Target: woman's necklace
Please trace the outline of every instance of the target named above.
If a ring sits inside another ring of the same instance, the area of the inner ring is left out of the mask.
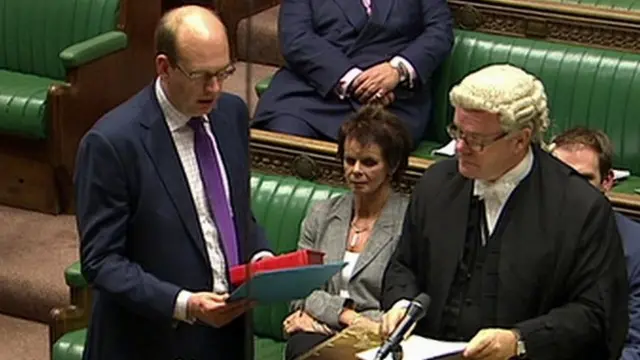
[[[383,210],[381,209],[371,216],[366,219],[372,219],[368,221],[367,225],[361,228],[356,225],[356,217],[355,215],[350,225],[353,232],[352,236],[349,240],[349,249],[355,248],[360,242],[361,238],[361,234],[365,232],[370,230],[377,220]]]
[[[353,234],[350,239],[349,246],[350,248],[354,248],[359,243],[360,239],[360,234],[368,230],[370,226],[367,226],[362,228],[356,227],[355,220],[351,222],[352,231],[353,229]]]

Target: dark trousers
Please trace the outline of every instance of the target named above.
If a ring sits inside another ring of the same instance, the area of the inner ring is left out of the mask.
[[[299,357],[303,355],[309,351],[316,346],[325,341],[331,337],[330,335],[326,335],[314,333],[302,332],[297,332],[292,334],[288,340],[286,345],[285,356],[285,360],[294,360]]]

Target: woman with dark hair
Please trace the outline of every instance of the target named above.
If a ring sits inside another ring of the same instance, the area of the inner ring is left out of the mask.
[[[407,165],[411,147],[411,137],[398,118],[378,105],[364,106],[350,119],[342,124],[338,137],[338,156],[343,164],[345,180],[351,191],[343,196],[316,202],[303,222],[299,244],[299,249],[312,249],[325,252],[325,262],[347,261],[347,266],[329,281],[323,289],[315,291],[306,298],[292,303],[293,312],[283,323],[285,332],[290,336],[287,344],[286,359],[295,359],[343,328],[360,321],[363,326],[378,327],[381,316],[382,275],[398,241],[408,200],[406,196],[394,192],[391,185],[393,180],[399,178]]]

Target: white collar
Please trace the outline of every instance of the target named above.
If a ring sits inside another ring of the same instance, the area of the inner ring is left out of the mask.
[[[533,152],[530,146],[524,158],[514,167],[497,180],[493,182],[489,182],[482,180],[475,180],[473,194],[481,198],[485,199],[489,197],[496,197],[498,201],[503,202],[515,188],[531,171],[533,164]]]
[[[191,117],[180,112],[170,101],[166,95],[164,88],[163,89],[159,76],[155,82],[155,93],[158,100],[159,105],[163,113],[169,129],[172,133],[173,132],[186,126]],[[209,121],[208,117],[206,114],[202,116],[205,122]]]

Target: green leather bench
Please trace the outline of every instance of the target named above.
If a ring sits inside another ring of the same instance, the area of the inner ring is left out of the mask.
[[[411,155],[422,158],[433,159],[432,150],[450,141],[445,129],[453,116],[453,108],[449,105],[448,93],[452,86],[457,83],[467,74],[489,64],[507,62],[523,68],[541,78],[547,91],[552,121],[549,137],[573,126],[584,125],[604,130],[611,138],[615,147],[614,167],[628,169],[635,175],[640,175],[640,122],[637,117],[640,112],[640,85],[640,54],[627,53],[553,43],[522,38],[508,37],[461,30],[456,30],[455,44],[451,54],[434,76],[434,116],[428,128],[425,139]],[[634,189],[640,187],[640,178],[633,176],[617,186],[614,191],[632,193]],[[270,78],[265,78],[256,85],[258,96],[268,88]]]
[[[347,191],[342,188],[336,188],[305,181],[290,177],[281,177],[254,173],[251,178],[252,198],[252,209],[257,220],[264,228],[271,243],[272,249],[277,253],[285,253],[296,249],[301,223],[311,204],[315,201],[339,195]],[[282,322],[289,311],[287,302],[262,306],[258,306],[254,311],[255,358],[261,360],[279,360],[283,359],[284,343],[284,337],[282,331]],[[86,332],[84,328],[63,335],[54,345],[52,351],[52,360],[79,360],[82,354]],[[65,270],[65,280],[69,286],[82,288],[88,286],[81,273],[79,263],[75,263]]]
[[[13,134],[28,138],[43,139],[48,136],[47,121],[47,94],[51,86],[66,83],[66,68],[77,66],[125,47],[127,43],[127,34],[116,29],[119,13],[120,0],[74,1],[65,0],[43,2],[37,5],[26,1],[0,0],[0,14],[4,14],[0,34],[5,50],[0,57],[0,122],[0,133]]]
[[[130,96],[154,78],[154,68],[150,60],[153,56],[153,27],[160,14],[160,0],[150,0],[143,4],[138,0],[0,0],[0,163],[4,164],[0,179],[0,204],[52,213],[64,212],[72,202],[70,193],[61,193],[70,190],[77,146],[81,137],[101,115]]]

